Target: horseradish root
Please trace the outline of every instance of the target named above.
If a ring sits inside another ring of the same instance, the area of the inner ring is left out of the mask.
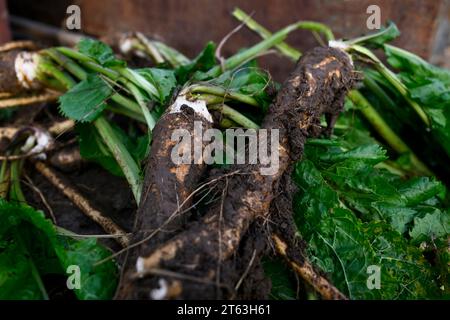
[[[135,261],[133,273],[128,272],[123,281],[124,285],[119,293],[118,298],[134,298],[149,299],[151,290],[158,288],[160,279],[171,280],[172,276],[158,276],[150,277],[158,268],[178,274],[181,288],[178,298],[209,298],[220,283],[215,282],[217,266],[233,256],[238,248],[244,234],[254,220],[268,218],[270,204],[276,195],[274,191],[283,175],[293,163],[301,158],[306,138],[321,131],[320,117],[325,114],[330,130],[343,106],[345,95],[352,86],[355,77],[351,60],[347,54],[338,49],[320,47],[310,51],[299,60],[295,69],[284,83],[266,117],[261,128],[268,129],[269,147],[275,143],[277,147],[271,149],[278,159],[277,169],[272,172],[265,172],[266,166],[261,164],[234,165],[228,170],[240,173],[227,177],[222,201],[215,202],[201,219],[189,224],[186,229],[151,252],[142,251]],[[160,183],[154,186],[158,192],[164,192],[168,186]],[[150,206],[143,201],[142,206]],[[148,215],[148,219],[155,218]]]

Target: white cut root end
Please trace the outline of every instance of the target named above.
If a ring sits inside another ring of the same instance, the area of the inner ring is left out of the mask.
[[[332,48],[339,49],[347,54],[347,56],[348,56],[352,66],[354,66],[353,61],[350,54],[349,55],[348,51],[350,48],[350,46],[342,40],[331,40],[328,42],[328,46]]]
[[[121,53],[126,55],[127,54],[131,52],[129,51],[132,51],[134,47],[134,39],[128,36],[123,36],[119,41],[119,49]]]
[[[35,154],[32,158],[39,160],[46,160],[46,156],[45,151],[49,148],[53,141],[51,136],[48,132],[39,129],[35,129],[34,135],[29,136],[20,151],[31,154]]]
[[[335,48],[340,49],[346,51],[349,47],[344,41],[340,40],[331,40],[328,42],[328,46],[332,48]]]
[[[186,97],[185,95],[179,95],[175,101],[169,108],[169,113],[177,113],[182,112],[182,107],[185,106],[190,108],[194,110],[194,112],[202,117],[211,123],[213,122],[212,116],[211,115],[207,108],[206,103],[204,100],[200,100],[189,101]]]
[[[138,257],[136,261],[136,272],[139,274],[143,274],[145,270],[145,265],[144,267],[145,261],[146,260],[142,257]]]
[[[169,287],[167,281],[164,279],[159,279],[158,284],[159,284],[159,288],[158,289],[154,289],[150,291],[150,298],[153,300],[161,300],[165,299],[169,290]]]
[[[139,44],[139,41],[134,37],[130,35],[125,35],[120,38],[119,43],[119,48],[120,52],[124,55],[129,55],[127,54],[133,53],[137,56],[142,58],[146,57],[145,52],[137,48]]]
[[[40,86],[38,81],[36,80],[39,61],[39,56],[37,53],[24,51],[17,54],[15,61],[15,68],[16,76],[20,84],[26,89],[39,89]]]

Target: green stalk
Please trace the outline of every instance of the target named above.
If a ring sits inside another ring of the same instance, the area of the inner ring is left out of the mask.
[[[223,117],[220,121],[220,127],[224,129],[236,127],[240,126],[237,123],[230,119],[229,118]]]
[[[359,91],[354,90],[349,93],[348,97],[356,104],[360,106],[360,111],[378,133],[396,152],[400,154],[408,152],[410,153],[411,161],[420,171],[426,174],[431,174],[431,171],[427,167],[412,151],[403,141],[388,125],[381,116],[367,100],[362,95]],[[243,22],[252,30],[258,33],[263,39],[266,39],[273,35],[269,31],[259,24],[243,11],[239,9],[235,9],[233,15],[239,20]],[[295,62],[301,56],[301,52],[283,42],[281,42],[276,46],[279,51]],[[383,98],[389,98],[387,96]]]
[[[65,88],[69,88],[74,86],[76,83],[74,79],[67,74],[58,69],[50,60],[43,58],[41,58],[39,64],[39,69],[38,76],[39,80],[41,78],[42,74],[49,75],[50,75],[60,82]]]
[[[371,125],[372,125],[380,136],[399,154],[408,153],[410,154],[411,163],[421,172],[427,175],[431,175],[433,174],[429,168],[425,165],[403,141],[388,125],[365,97],[358,91],[354,90],[349,92],[348,97],[358,108]]]
[[[117,70],[120,74],[122,76],[126,79],[130,81],[135,85],[144,90],[149,94],[149,96],[159,99],[159,93],[155,86],[144,78],[144,77],[137,72],[131,69],[127,68],[118,68]]]
[[[249,15],[240,9],[236,7],[232,13],[235,18],[243,23],[250,29],[258,34],[262,39],[266,39],[273,35],[272,33],[257,22]],[[294,61],[296,61],[301,57],[301,52],[292,47],[284,42],[282,42],[275,45],[276,48],[284,55]]]
[[[64,55],[76,60],[86,62],[93,62],[94,60],[88,56],[85,55],[76,50],[66,47],[56,47],[55,49]]]
[[[130,154],[123,144],[119,142],[119,139],[106,119],[102,115],[93,122],[93,123],[98,132],[102,138],[104,142],[108,147],[121,168],[122,168],[124,174],[130,185],[137,204],[139,204],[140,198],[141,196],[142,186],[140,174],[140,170],[135,161]]]
[[[227,101],[227,99],[223,97],[211,94],[202,93],[200,94],[191,94],[191,95],[193,98],[205,101],[206,105],[213,105],[223,103]]]
[[[11,181],[10,200],[14,201],[18,203],[26,203],[26,200],[24,195],[20,186],[20,172],[22,167],[23,161],[24,160],[16,160],[11,163]]]
[[[165,62],[165,59],[164,59],[156,46],[140,32],[136,32],[136,36],[143,46],[144,50],[155,62],[156,64],[160,64]]]
[[[0,170],[0,198],[5,199],[7,198],[8,194],[9,187],[10,181],[10,175],[8,165],[8,161],[2,161],[2,164]]]
[[[49,56],[61,66],[67,70],[77,78],[81,80],[85,80],[87,77],[87,72],[77,64],[71,59],[58,52],[57,50],[53,48],[48,48],[50,49],[43,50],[43,53],[48,55]]]
[[[78,61],[87,68],[93,71],[104,75],[116,82],[120,76],[120,75],[117,71],[104,67],[98,64],[95,60],[90,57],[79,52],[73,49],[65,47],[58,47],[54,49],[66,56],[73,59]]]
[[[189,92],[194,93],[205,93],[210,94],[237,101],[247,104],[252,106],[259,107],[258,101],[251,96],[227,90],[223,88],[218,86],[206,85],[194,85],[189,88]]]
[[[52,78],[42,72],[38,72],[37,77],[37,78],[39,81],[44,87],[56,90],[60,92],[62,92],[66,91],[66,86],[61,83],[61,82],[54,78]]]
[[[368,72],[364,72],[364,78],[363,82],[365,87],[366,87],[375,94],[382,104],[392,109],[398,107],[395,103],[388,95],[378,84],[375,80],[370,71]]]
[[[189,64],[192,61],[189,59],[181,53],[174,49],[161,42],[157,41],[151,41],[154,45],[164,57],[166,61],[170,63],[173,68],[176,68],[183,65]]]
[[[147,124],[145,117],[142,114],[140,109],[139,108],[139,112],[135,112],[128,109],[123,108],[119,106],[119,107],[114,106],[112,105],[108,105],[106,109],[114,113],[123,115],[130,118],[145,124]]]
[[[366,48],[359,45],[353,45],[348,48],[370,59],[374,64],[375,69],[384,76],[387,81],[399,92],[408,103],[416,112],[425,124],[429,127],[430,125],[430,121],[427,115],[421,106],[417,102],[410,98],[409,93],[407,88],[400,80],[397,75],[387,68],[371,51]]]
[[[232,108],[224,104],[220,104],[222,105],[218,105],[208,106],[208,109],[213,110],[217,110],[221,112],[224,116],[230,119],[245,128],[254,129],[259,129],[259,125],[258,125],[248,118],[239,112]]]
[[[131,92],[135,98],[141,108],[141,110],[144,116],[149,129],[149,134],[151,134],[151,132],[155,126],[156,124],[156,120],[150,112],[147,106],[147,104],[144,97],[137,86],[130,82],[127,82],[125,85]]]
[[[56,49],[52,48],[44,50],[44,54],[48,55],[60,65],[66,69],[77,78],[80,80],[86,80],[88,73],[70,58],[62,54]],[[141,112],[140,106],[130,99],[129,99],[118,93],[111,96],[111,100],[120,105],[130,111],[123,111],[124,114],[128,113],[133,114]]]
[[[141,109],[139,105],[137,103],[130,99],[118,93],[112,95],[110,99],[114,102],[121,106],[125,109],[128,110],[133,113],[141,113]]]
[[[141,186],[140,172],[139,168],[135,161],[120,140],[115,134],[112,128],[103,116],[99,116],[93,123],[102,138],[104,143],[106,144],[121,168],[131,188],[137,203],[139,203],[142,184]],[[116,94],[116,98],[111,100],[124,103],[126,98]],[[62,79],[64,83],[66,83],[68,89],[72,88],[76,83],[74,82],[66,81],[66,79]],[[80,72],[79,76],[82,76]],[[64,73],[62,76],[66,76]]]
[[[388,161],[384,161],[375,165],[375,167],[381,169],[385,169],[392,173],[397,175],[401,177],[405,177],[406,176],[406,172],[396,166],[396,164]]]
[[[275,33],[266,39],[253,46],[248,49],[238,53],[225,60],[224,69],[230,70],[234,69],[242,64],[255,58],[269,49],[283,42],[289,33],[298,29],[304,29],[321,32],[324,34],[327,40],[333,40],[334,36],[329,28],[323,24],[309,21],[302,21],[289,25]],[[218,65],[209,70],[207,74],[213,78],[218,77],[222,72],[222,66]]]

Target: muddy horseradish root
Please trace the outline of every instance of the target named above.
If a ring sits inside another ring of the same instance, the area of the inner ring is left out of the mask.
[[[228,169],[211,172],[210,179],[233,173],[220,181],[224,196],[209,207],[203,217],[186,225],[178,223],[174,228],[154,231],[154,236],[145,238],[133,249],[117,298],[161,299],[172,298],[228,298],[236,296],[234,283],[238,282],[245,270],[239,270],[239,264],[248,268],[249,263],[239,263],[240,259],[247,261],[244,248],[254,241],[250,268],[259,268],[261,255],[265,249],[256,243],[260,237],[266,242],[270,240],[259,228],[253,228],[255,222],[260,223],[269,217],[270,207],[285,173],[290,172],[292,164],[302,156],[304,143],[307,137],[319,134],[323,129],[320,125],[320,116],[325,114],[328,124],[327,131],[331,130],[337,116],[342,111],[345,96],[353,84],[355,77],[350,56],[338,49],[320,47],[310,51],[299,60],[295,69],[284,83],[269,111],[261,128],[279,130],[279,168],[273,175],[261,175],[260,164],[246,165],[234,165]],[[175,125],[163,118],[156,133],[148,166],[152,173],[147,172],[142,201],[138,213],[138,221],[146,221],[137,224],[137,228],[158,227],[170,218],[170,213],[178,211],[174,197],[160,198],[156,195],[172,194],[179,188],[178,206],[193,190],[201,174],[190,174],[190,170],[202,170],[196,166],[176,168],[170,162],[167,156],[167,134]],[[168,180],[164,183],[156,183],[155,177],[161,181],[161,173],[167,174]],[[189,177],[189,184],[176,184],[183,177]],[[136,229],[134,233],[147,235],[150,230]],[[160,208],[173,208],[166,215]],[[173,230],[181,227],[180,231],[173,237]],[[164,201],[168,201],[171,206],[165,206]],[[150,203],[146,197],[154,197]],[[291,223],[288,216],[285,223]],[[160,239],[165,239],[164,243],[160,244]]]

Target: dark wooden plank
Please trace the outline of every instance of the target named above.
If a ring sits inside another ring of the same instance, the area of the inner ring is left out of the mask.
[[[236,5],[248,12],[255,11],[254,18],[271,30],[276,30],[292,22],[299,20],[312,20],[327,23],[338,36],[352,37],[369,31],[366,26],[367,15],[366,10],[369,5],[375,4],[381,6],[382,22],[392,20],[399,26],[402,34],[397,44],[426,58],[430,57],[439,10],[444,0],[425,1],[421,0],[285,0],[249,0],[244,2],[236,0],[152,0],[148,1],[138,0],[98,0],[58,1],[58,5],[52,8],[51,1],[45,0],[39,2],[28,0],[15,0],[10,2],[11,11],[17,14],[27,15],[33,19],[46,18],[56,25],[61,25],[64,18],[64,4],[77,3],[81,6],[83,31],[95,35],[107,35],[118,31],[139,30],[162,39],[190,56],[194,56],[208,40],[219,41],[238,24],[230,13]],[[229,55],[244,46],[249,46],[260,39],[250,31],[244,29],[229,40],[223,51],[223,55]],[[289,37],[290,43],[303,50],[316,45],[315,39],[307,32],[299,31]],[[274,75],[284,77],[291,68],[290,63],[272,57],[263,59]],[[35,15],[42,12],[43,16]]]
[[[0,43],[3,43],[10,40],[10,33],[8,21],[8,14],[7,12],[5,0],[0,0]]]

